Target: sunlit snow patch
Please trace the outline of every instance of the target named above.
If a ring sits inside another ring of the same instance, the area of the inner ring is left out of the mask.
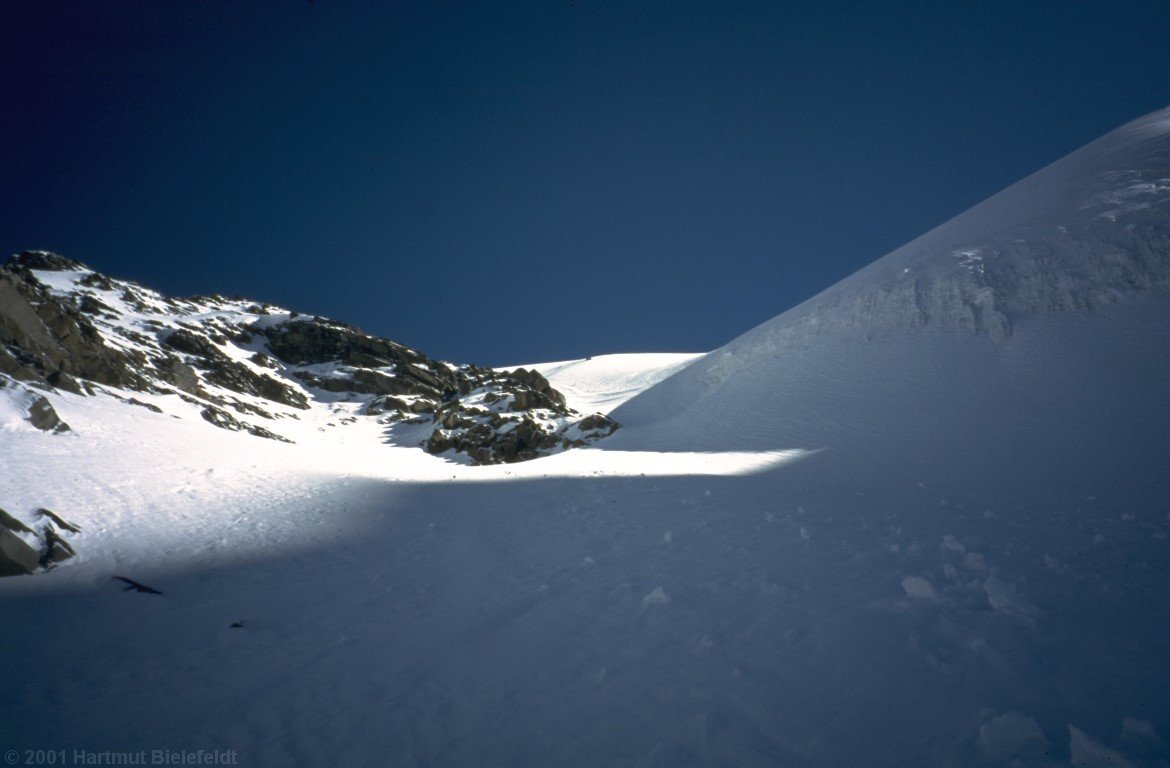
[[[763,451],[687,452],[619,451],[590,448],[576,450],[520,464],[498,465],[469,468],[448,479],[484,481],[555,477],[724,476],[737,476],[761,473],[795,462],[818,451],[798,449]]]

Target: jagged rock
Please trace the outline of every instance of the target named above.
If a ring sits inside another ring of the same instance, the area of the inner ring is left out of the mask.
[[[12,531],[5,527],[0,526],[0,576],[23,575],[32,573],[40,566],[40,556],[38,552]]]
[[[208,360],[226,356],[205,336],[183,329],[178,329],[169,334],[162,339],[163,343],[179,351]]]
[[[132,397],[125,401],[130,404],[138,406],[159,414],[163,413],[163,410],[159,407],[153,404],[142,401]]]
[[[72,533],[81,533],[80,527],[66,521],[52,511],[46,508],[39,508],[36,513],[37,516],[49,519],[57,528],[68,531]]]
[[[295,413],[262,407],[263,401],[300,410],[309,409],[311,396],[328,401],[323,392],[344,394],[367,416],[380,416],[393,429],[405,422],[434,424],[424,448],[436,452],[459,450],[478,463],[524,460],[592,440],[613,431],[608,422],[582,420],[541,374],[531,370],[498,371],[473,365],[456,366],[433,360],[410,348],[329,319],[290,312],[238,299],[210,296],[171,299],[144,288],[94,273],[78,262],[45,252],[27,252],[0,266],[0,371],[13,379],[82,394],[94,394],[93,383],[118,389],[174,394],[197,406],[204,419],[218,427],[283,441],[287,439],[228,412],[267,419],[295,417]],[[74,288],[51,288],[38,279],[39,270],[74,270]],[[126,403],[148,407],[143,401],[114,394]],[[129,324],[118,312],[134,313]],[[43,423],[52,422],[46,410]]]
[[[46,383],[56,389],[67,391],[74,394],[92,394],[92,391],[88,391],[81,383],[68,374],[59,370],[51,373],[45,378]]]
[[[619,428],[619,424],[608,416],[600,413],[595,413],[579,421],[576,425],[579,430],[583,432],[604,432],[605,436],[611,434]]]
[[[256,396],[306,411],[310,407],[305,393],[267,375],[257,373],[241,363],[224,358],[213,362],[206,376],[207,381],[237,392]]]
[[[10,263],[13,267],[24,270],[67,271],[86,269],[85,265],[78,261],[47,251],[29,250],[14,256]]]
[[[435,412],[439,404],[435,401],[419,397],[409,401],[393,395],[389,395],[370,401],[365,410],[367,415],[380,415],[386,413],[396,413],[401,416],[426,414]]]
[[[47,568],[76,556],[76,552],[70,544],[64,539],[50,526],[46,525],[43,531],[45,546],[39,557],[39,566]]]
[[[184,329],[178,329],[166,336],[162,341],[172,348],[196,358],[199,365],[207,371],[205,375],[207,382],[236,392],[255,396],[304,410],[309,408],[308,400],[304,393],[267,375],[258,373],[243,364],[228,357],[210,337]]]
[[[50,431],[54,433],[61,433],[70,431],[69,425],[62,421],[46,397],[42,396],[36,399],[29,408],[28,420],[35,427],[43,431]]]
[[[112,291],[116,290],[116,286],[113,280],[107,276],[94,272],[90,272],[79,281],[81,285],[92,288],[108,291]]]
[[[415,378],[399,377],[373,369],[340,369],[335,376],[324,377],[305,371],[297,371],[292,374],[310,386],[331,392],[352,392],[362,394],[387,395],[429,395],[437,397],[440,393]]]
[[[32,529],[5,511],[0,508],[0,577],[33,573],[40,566],[40,556],[36,549],[17,534],[35,535]]]
[[[527,415],[517,420],[504,418],[499,414],[473,414],[455,408],[436,416],[438,425],[425,442],[424,447],[429,453],[438,454],[451,450],[467,454],[476,464],[512,463],[536,458],[561,446],[562,439],[558,431],[545,427]]]
[[[265,328],[260,331],[267,337],[269,350],[281,361],[295,365],[317,364],[348,359],[350,355],[358,353],[396,362],[419,362],[427,360],[424,356],[396,343],[368,336],[355,327],[327,321],[310,322],[297,320]]]
[[[277,434],[257,425],[242,421],[235,418],[223,410],[213,406],[205,406],[201,412],[201,416],[207,421],[218,427],[231,431],[243,431],[253,435],[292,444],[293,441],[281,435]]]
[[[16,518],[2,509],[0,509],[0,527],[6,528],[14,532],[19,533],[34,534],[33,530]]]
[[[524,385],[525,391],[541,396],[537,401],[549,403],[549,405],[537,405],[533,407],[545,407],[556,409],[566,407],[566,402],[563,395],[552,387],[546,378],[537,371],[522,368],[518,368],[505,374],[506,377]]]
[[[113,319],[117,317],[112,308],[93,296],[88,294],[83,294],[78,301],[78,309],[84,313],[94,315],[101,314]]]
[[[24,377],[42,380],[57,372],[118,387],[144,388],[145,382],[137,372],[145,361],[132,353],[107,346],[94,326],[80,311],[65,300],[50,293],[27,271],[32,268],[50,268],[40,265],[78,264],[70,260],[39,252],[17,256],[0,269],[0,343],[20,350],[21,357],[13,357],[29,374]]]
[[[371,368],[378,368],[393,366],[393,361],[362,352],[351,349],[345,357],[345,362],[357,366]]]
[[[198,375],[192,367],[176,358],[169,357],[155,363],[156,368],[162,380],[191,395],[200,396],[203,392]]]

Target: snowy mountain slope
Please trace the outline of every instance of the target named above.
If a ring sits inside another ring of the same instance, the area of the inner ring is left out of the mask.
[[[1170,581],[1170,512],[1165,499],[1169,310],[1161,279],[1163,198],[1103,176],[1116,166],[1144,178],[1163,179],[1164,112],[1099,141],[1020,187],[926,236],[943,247],[876,266],[655,384],[614,409],[624,427],[595,446],[517,464],[466,467],[397,443],[342,395],[277,424],[295,445],[213,428],[196,418],[201,404],[181,400],[166,415],[104,397],[58,392],[53,404],[73,431],[59,435],[23,428],[0,433],[0,505],[20,516],[43,504],[82,525],[77,558],[34,578],[1,578],[0,747],[63,750],[74,765],[103,750],[235,750],[240,765],[713,766],[1170,766],[1170,685],[1164,600]],[[570,403],[610,404],[687,360],[609,358],[537,366]],[[952,253],[1033,228],[1042,234],[977,265]],[[1007,327],[971,304],[989,286]],[[1051,285],[1070,285],[1069,299],[1030,305],[1020,297],[1063,295]],[[117,574],[156,588],[162,595],[125,592]],[[896,281],[916,264],[921,274],[908,290]],[[1085,194],[1112,207],[1081,208]]]
[[[936,429],[930,421],[944,414],[951,430],[988,430],[998,418],[1008,432],[1026,404],[1050,400],[1074,419],[1091,418],[1107,403],[1128,408],[1111,396],[1120,377],[1142,392],[1155,392],[1164,378],[1159,336],[1166,324],[1158,306],[1170,292],[1170,108],[1125,125],[899,249],[802,304],[748,332],[616,410],[615,419],[649,427],[629,439],[634,443],[664,440],[677,447],[806,445],[820,447],[858,439],[858,431],[881,432],[883,441],[906,433],[913,442]],[[1139,337],[1108,374],[1093,358],[1114,334]],[[1083,329],[1081,314],[1089,310],[1102,320]]]
[[[582,360],[535,364],[522,366],[539,372],[564,395],[571,406],[579,411],[608,413],[635,395],[684,368],[702,355],[691,353],[631,353],[598,356]]]
[[[46,391],[114,397],[133,405],[143,405],[136,393],[171,396],[146,406],[182,419],[188,410],[179,403],[199,405],[198,415],[213,426],[283,441],[301,418],[341,401],[358,405],[346,418],[375,417],[386,427],[392,441],[402,434],[412,435],[428,452],[456,454],[475,463],[512,462],[577,446],[611,433],[617,425],[599,414],[581,420],[540,375],[521,369],[507,372],[434,361],[406,347],[325,318],[304,316],[274,306],[216,296],[172,299],[132,283],[111,279],[75,261],[47,252],[25,252],[0,268],[0,375],[25,381]]]

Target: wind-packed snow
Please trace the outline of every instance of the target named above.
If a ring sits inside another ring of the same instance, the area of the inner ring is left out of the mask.
[[[706,356],[614,356],[535,366],[580,409],[613,409],[622,429],[593,447],[517,464],[473,468],[392,444],[374,421],[348,419],[357,403],[333,402],[278,424],[296,446],[223,431],[182,415],[178,398],[145,396],[162,414],[99,395],[51,397],[72,432],[0,431],[0,506],[26,521],[39,505],[81,524],[77,558],[46,574],[0,580],[3,629],[0,749],[101,750],[235,750],[240,765],[711,766],[1170,766],[1170,621],[1166,620],[1170,524],[1165,482],[1170,446],[1163,412],[1170,387],[1167,204],[1158,180],[1170,177],[1170,112],[1128,125],[914,242],[818,297]],[[127,593],[112,575],[134,579],[164,594]]]

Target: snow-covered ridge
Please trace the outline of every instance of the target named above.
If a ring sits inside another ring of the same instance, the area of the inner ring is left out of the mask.
[[[302,417],[343,407],[349,415],[338,421],[323,420],[330,429],[363,418],[376,419],[385,429],[387,443],[420,445],[429,452],[479,464],[520,461],[582,445],[611,433],[618,425],[600,413],[582,418],[540,374],[522,369],[503,371],[436,361],[395,342],[367,335],[353,326],[239,298],[210,297],[170,298],[142,286],[104,276],[75,261],[50,253],[33,251],[16,256],[0,270],[0,376],[11,382],[8,411],[28,413],[29,404],[15,403],[16,380],[44,390],[114,398],[176,418],[189,418],[192,410],[215,427],[293,443]]]
[[[931,326],[967,329],[1002,342],[1012,335],[1014,325],[1029,314],[1098,308],[1139,293],[1170,293],[1170,108],[1129,123],[1021,181],[895,251],[798,306],[752,330],[695,364],[711,386],[760,359],[814,344],[827,334],[866,340],[903,329]]]

